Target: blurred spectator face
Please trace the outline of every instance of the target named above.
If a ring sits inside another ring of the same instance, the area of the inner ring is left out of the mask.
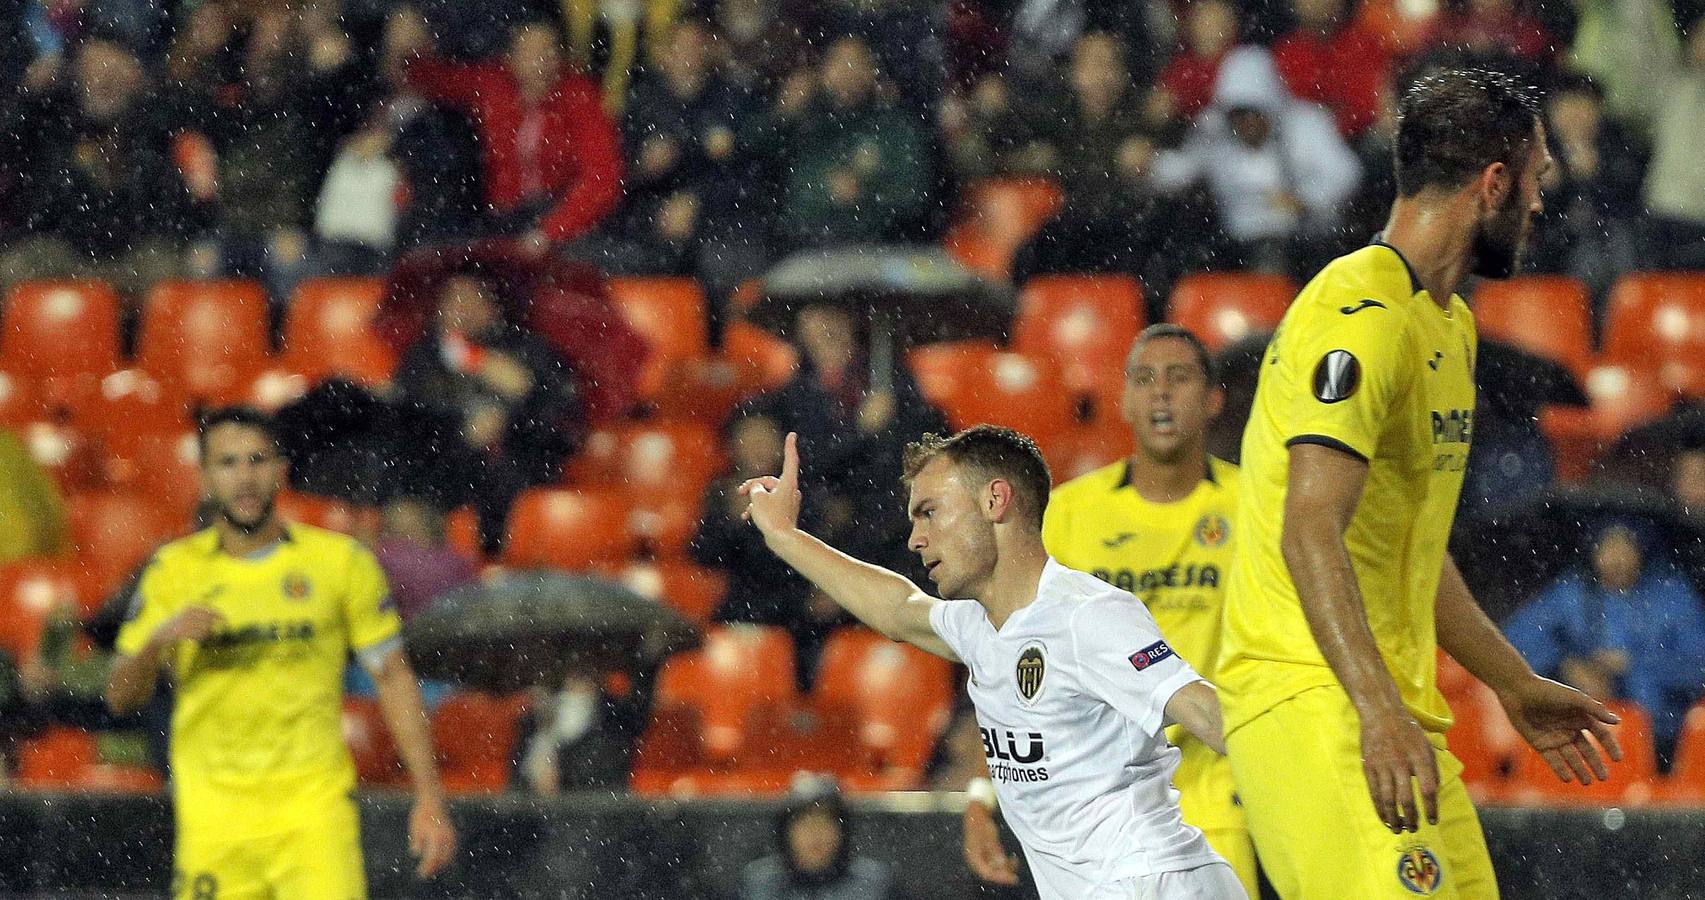
[[[430,504],[418,499],[397,499],[386,503],[382,509],[382,528],[384,537],[404,540],[420,546],[436,546],[443,543],[443,516]]]
[[[855,334],[851,315],[840,308],[822,305],[811,305],[799,311],[796,329],[800,346],[819,371],[836,371],[848,364],[852,359]]]
[[[779,471],[783,456],[784,438],[778,424],[768,416],[748,415],[741,418],[731,431],[729,438],[729,454],[737,475],[743,478],[757,477]]]
[[[662,70],[672,78],[684,81],[702,73],[708,68],[711,46],[711,38],[702,25],[688,20],[678,24],[672,29],[667,47],[658,54],[657,63]]]
[[[500,311],[484,282],[472,275],[457,275],[448,279],[440,290],[438,312],[441,327],[447,332],[465,335],[481,335],[494,328],[501,320]]]
[[[395,82],[401,83],[401,67],[403,60],[414,54],[428,52],[432,46],[432,34],[426,22],[419,12],[410,6],[400,5],[392,10],[385,20],[383,33],[381,58],[382,66],[388,77]]]
[[[202,463],[204,487],[210,500],[217,505],[218,514],[226,523],[246,533],[256,532],[272,518],[277,494],[283,488],[287,465],[279,450],[264,432],[243,424],[227,423],[217,426],[207,434]]]
[[[765,0],[723,0],[715,4],[715,12],[717,23],[723,34],[737,43],[748,44],[758,40],[769,26],[774,16],[774,11]]]
[[[1271,133],[1271,122],[1263,112],[1254,108],[1243,107],[1229,110],[1227,116],[1227,122],[1234,136],[1240,141],[1250,148],[1258,148],[1264,145]]]
[[[519,27],[512,37],[507,57],[508,67],[518,80],[526,81],[555,80],[561,66],[561,49],[556,35],[552,29],[542,24],[529,24]]]
[[[864,102],[873,92],[876,84],[876,72],[872,54],[864,42],[856,37],[848,36],[838,40],[831,45],[822,64],[822,85],[832,102],[838,107],[844,109],[855,107]]]
[[[1602,102],[1591,89],[1574,89],[1554,94],[1547,105],[1548,120],[1559,139],[1567,141],[1597,135],[1602,117]]]
[[[1330,32],[1336,29],[1345,17],[1344,0],[1294,0],[1292,7],[1299,27],[1308,30],[1320,32]]]
[[[102,40],[94,40],[85,44],[78,57],[75,74],[80,106],[86,115],[100,121],[110,121],[116,119],[126,110],[141,84],[142,72],[138,61],[119,44]]]
[[[1691,515],[1705,514],[1705,450],[1692,450],[1678,454],[1671,475],[1672,494],[1676,502]]]
[[[1081,96],[1115,96],[1122,87],[1131,83],[1122,58],[1122,49],[1116,39],[1104,33],[1093,33],[1080,38],[1074,45],[1071,66],[1071,80],[1074,90]]]
[[[1168,463],[1177,462],[1185,452],[1197,452],[1208,421],[1218,414],[1223,404],[1222,392],[1213,387],[1194,348],[1187,341],[1174,337],[1154,337],[1137,345],[1127,362],[1125,388],[1121,403],[1122,411],[1145,455],[1157,461]]]
[[[1238,37],[1238,27],[1235,13],[1231,5],[1221,0],[1197,0],[1188,5],[1184,25],[1185,40],[1192,55],[1203,58],[1215,58],[1231,47]]]
[[[809,875],[818,875],[829,871],[837,859],[843,838],[840,824],[834,812],[827,807],[813,806],[796,815],[789,824],[787,830],[787,848],[796,870]]]
[[[1629,590],[1638,582],[1643,564],[1640,546],[1632,533],[1624,526],[1612,526],[1602,533],[1593,551],[1593,565],[1599,584],[1606,589],[1617,592]]]

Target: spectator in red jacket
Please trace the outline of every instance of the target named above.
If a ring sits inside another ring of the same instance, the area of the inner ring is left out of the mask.
[[[603,109],[598,84],[563,65],[559,33],[545,20],[521,23],[513,32],[504,60],[460,65],[434,58],[416,58],[408,65],[407,82],[432,100],[465,112],[477,122],[481,138],[487,199],[499,231],[524,235],[524,243],[536,253],[586,234],[615,208],[621,195],[623,168],[620,136]]]
[[[1428,46],[1469,52],[1474,54],[1510,57],[1529,63],[1545,63],[1554,53],[1555,41],[1538,20],[1524,10],[1517,0],[1452,0],[1445,3],[1427,42]]]
[[[1346,0],[1293,0],[1292,7],[1298,25],[1275,43],[1273,51],[1279,71],[1289,90],[1297,98],[1322,104],[1333,112],[1341,135],[1352,140],[1360,136],[1377,118],[1381,86],[1387,80],[1391,61],[1383,38],[1352,17]]]
[[[1157,83],[1170,105],[1170,115],[1186,121],[1191,120],[1210,103],[1220,63],[1224,56],[1240,39],[1240,27],[1236,10],[1228,0],[1197,0],[1188,5],[1183,15],[1182,36],[1183,46],[1161,72]]]

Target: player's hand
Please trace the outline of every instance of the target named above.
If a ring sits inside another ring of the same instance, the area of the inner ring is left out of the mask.
[[[787,532],[797,527],[802,497],[798,486],[800,465],[797,447],[797,433],[790,432],[785,439],[783,464],[780,476],[764,476],[748,480],[740,486],[739,492],[750,500],[744,516],[767,535]]]
[[[1622,749],[1611,726],[1620,721],[1618,716],[1592,697],[1558,682],[1536,676],[1512,690],[1498,695],[1511,723],[1521,735],[1545,760],[1560,780],[1566,782],[1577,781],[1583,785],[1608,779],[1609,773],[1603,753],[1613,761],[1622,760]],[[1588,738],[1589,731],[1597,739],[1598,747]]]
[[[1385,825],[1395,833],[1418,831],[1422,824],[1415,800],[1416,789],[1420,792],[1427,822],[1438,824],[1438,796],[1440,779],[1434,749],[1425,732],[1400,706],[1394,711],[1383,714],[1363,714],[1361,724],[1361,744],[1364,773],[1368,781],[1377,814]]]
[[[423,796],[417,799],[411,812],[409,823],[409,847],[411,854],[418,859],[417,877],[429,878],[441,871],[454,855],[457,845],[457,837],[447,809],[440,798]]]
[[[225,618],[215,610],[204,606],[192,606],[185,609],[161,626],[155,634],[155,641],[159,644],[167,647],[185,640],[198,642],[204,640],[212,633],[226,624]]]
[[[963,817],[964,853],[966,861],[973,874],[982,881],[1000,885],[1013,886],[1019,883],[1017,858],[1002,847],[993,809],[980,802],[972,801],[967,804]]]

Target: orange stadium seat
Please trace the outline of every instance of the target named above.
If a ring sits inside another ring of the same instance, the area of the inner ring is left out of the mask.
[[[797,773],[818,773],[836,775],[854,782],[871,780],[871,756],[860,737],[864,729],[855,711],[848,706],[830,705],[801,709],[762,704],[753,710],[747,726],[751,739],[747,741],[735,765],[737,770],[757,774],[760,787],[767,781],[778,789],[790,783]]]
[[[1500,798],[1508,790],[1508,779],[1513,760],[1523,745],[1490,690],[1476,681],[1466,686],[1457,686],[1448,697],[1455,722],[1447,737],[1449,751],[1464,765],[1463,779],[1476,799]],[[1445,678],[1441,675],[1441,690]]]
[[[392,738],[376,699],[365,697],[346,697],[343,702],[342,725],[343,734],[354,761],[359,780],[365,784],[400,784],[403,776],[402,765]]]
[[[695,622],[707,624],[726,593],[728,580],[723,573],[682,560],[662,560],[649,562],[634,562],[620,572],[622,582],[637,593],[669,606]]]
[[[73,495],[69,502],[69,517],[77,560],[87,577],[86,583],[97,597],[104,597],[119,586],[160,545],[187,532],[191,521],[191,510],[169,509],[139,491],[110,490]]]
[[[1705,398],[1705,273],[1640,273],[1623,276],[1613,290],[1606,319],[1604,355],[1611,361],[1655,371],[1666,388]]]
[[[1276,328],[1298,291],[1297,285],[1286,276],[1248,273],[1208,273],[1191,275],[1180,280],[1173,290],[1169,304],[1169,320],[1193,331],[1210,349],[1215,350],[1250,335],[1270,332]]]
[[[98,753],[94,735],[80,729],[63,726],[52,726],[40,735],[24,743],[17,762],[19,782],[30,787],[65,787],[76,783],[97,763]]]
[[[611,297],[630,325],[646,339],[651,350],[640,375],[641,397],[654,403],[673,388],[679,373],[708,354],[706,299],[695,279],[679,277],[622,277],[609,280]]]
[[[185,398],[213,402],[228,402],[240,398],[268,361],[268,309],[265,294],[257,283],[246,281],[170,281],[158,283],[150,292],[143,312],[138,355],[139,365]]]
[[[119,299],[107,284],[95,281],[42,281],[22,283],[13,289],[4,306],[4,313],[0,320],[0,369],[30,377],[67,376],[100,376],[119,367]]]
[[[798,366],[798,354],[793,346],[744,321],[727,323],[721,347],[708,355],[688,360],[674,366],[668,378],[669,388],[650,400],[659,416],[665,419],[721,423],[737,403],[761,392],[784,385]]]
[[[35,384],[22,376],[0,370],[0,428],[15,428],[40,417],[44,412]]]
[[[99,449],[109,462],[134,458],[141,443],[165,435],[176,435],[194,427],[189,407],[178,397],[172,396],[159,381],[141,369],[131,368],[109,374],[100,380],[97,390],[79,398],[70,405],[69,410],[73,418],[99,445]],[[118,476],[121,481],[125,473],[121,464]]]
[[[1623,751],[1623,761],[1609,765],[1610,780],[1583,786],[1575,782],[1562,783],[1541,756],[1525,746],[1519,751],[1515,777],[1509,796],[1515,801],[1577,805],[1585,804],[1608,805],[1644,803],[1654,798],[1659,788],[1650,717],[1637,705],[1625,702],[1611,702],[1606,705],[1621,718],[1620,724],[1612,726]]]
[[[1581,382],[1592,405],[1587,408],[1552,406],[1542,409],[1538,423],[1556,451],[1558,476],[1570,482],[1583,477],[1590,462],[1601,450],[1630,428],[1660,418],[1670,410],[1675,400],[1674,394],[1663,386],[1654,372],[1633,366],[1611,364],[1595,366],[1587,372]]]
[[[921,773],[950,717],[954,690],[949,663],[915,648],[893,642],[867,629],[855,628],[838,630],[826,643],[812,700],[817,708],[840,706],[857,711],[863,743],[883,766]]]
[[[664,664],[658,676],[655,701],[658,707],[681,705],[697,708],[702,726],[702,755],[712,763],[732,763],[748,739],[748,725],[753,709],[763,705],[791,708],[796,704],[794,656],[790,637],[782,630],[745,624],[712,628],[700,649],[677,655]]]
[[[475,692],[458,692],[449,697],[432,712],[431,721],[433,739],[447,789],[457,793],[493,793],[502,791],[508,785],[510,755],[516,744],[524,703],[520,695],[496,696]]]
[[[1592,362],[1592,315],[1589,297],[1583,284],[1572,278],[1557,276],[1525,276],[1501,281],[1483,280],[1473,298],[1474,322],[1481,338],[1498,340],[1563,365],[1578,375],[1587,372]]]
[[[962,428],[984,422],[1011,427],[1038,439],[1065,432],[1075,419],[1056,364],[1047,358],[1001,351],[986,342],[969,341],[926,346],[911,352],[909,361],[924,395],[944,411],[954,428]]]
[[[1687,715],[1677,742],[1672,768],[1663,789],[1663,800],[1696,806],[1705,805],[1705,701],[1694,706]]]
[[[660,492],[689,494],[696,500],[723,465],[718,434],[712,425],[698,422],[660,422],[633,424],[595,431],[588,439],[571,472],[577,482],[614,487],[619,486],[631,492],[646,493]]]
[[[113,477],[114,482],[133,487],[166,509],[192,512],[203,495],[197,436],[192,430],[175,434],[151,435],[138,442],[130,456],[119,458],[108,457],[109,476],[117,476],[115,469],[122,469],[123,477]]]
[[[75,564],[60,560],[26,559],[0,566],[0,648],[11,654],[14,660],[23,660],[35,654],[47,620],[55,609],[75,610],[82,615],[96,604],[85,600]]]
[[[1019,248],[1039,231],[1045,223],[1057,213],[1064,200],[1062,189],[1054,182],[1043,178],[995,178],[976,183],[966,190],[965,215],[950,228],[943,241],[948,253],[971,269],[991,279],[1006,280],[1010,275],[1013,258]]]
[[[448,545],[472,561],[478,563],[484,558],[479,531],[477,511],[469,505],[451,511],[445,519],[445,535]]]
[[[1135,439],[1130,426],[1122,420],[1104,415],[1087,422],[1075,423],[1069,430],[1051,438],[1040,439],[1039,444],[1048,462],[1053,480],[1056,485],[1094,470],[1130,455],[1135,447]]]
[[[13,428],[33,461],[52,476],[63,492],[97,488],[103,480],[101,456],[97,442],[82,429],[67,421],[43,419],[24,423]]]
[[[669,793],[691,784],[692,773],[704,770],[702,750],[702,715],[697,707],[684,703],[672,703],[655,706],[647,729],[636,745],[631,786],[638,793],[655,795]]]
[[[1144,323],[1145,311],[1141,286],[1134,278],[1122,275],[1049,275],[1030,279],[1021,291],[1013,344],[1014,349],[1033,357],[1045,357],[1060,361],[1066,387],[1080,396],[1097,398],[1100,406],[1115,408],[1123,386],[1124,359]]]
[[[628,508],[620,493],[607,489],[534,488],[523,493],[512,508],[503,561],[518,567],[543,567],[576,571],[625,558],[634,544],[628,528]]]
[[[378,513],[376,509],[355,505],[341,500],[286,490],[280,493],[276,501],[276,508],[284,519],[365,539],[376,535],[378,528]]]
[[[315,381],[336,374],[368,385],[389,381],[398,362],[395,353],[374,334],[370,326],[384,294],[384,283],[378,278],[343,277],[310,279],[297,287],[284,323],[283,355],[286,366]]]

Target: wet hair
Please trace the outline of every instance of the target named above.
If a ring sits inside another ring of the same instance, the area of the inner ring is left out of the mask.
[[[944,456],[956,464],[974,468],[983,477],[1004,479],[1014,486],[1016,501],[1034,527],[1041,528],[1052,482],[1047,462],[1033,439],[1013,429],[987,424],[980,424],[948,436],[928,434],[906,447],[902,458],[904,482],[909,486],[921,470],[937,457]]]
[[[210,410],[200,418],[197,424],[198,448],[204,460],[207,453],[209,436],[216,428],[226,425],[236,425],[260,431],[276,449],[281,449],[278,426],[272,417],[251,406],[235,405]]]
[[[1127,356],[1127,365],[1145,345],[1154,340],[1163,339],[1175,339],[1183,341],[1188,344],[1197,358],[1208,384],[1212,387],[1223,387],[1218,361],[1200,338],[1191,330],[1183,326],[1172,323],[1159,323],[1145,328],[1135,340]]]
[[[1403,93],[1399,101],[1394,161],[1399,196],[1411,197],[1430,187],[1452,190],[1462,187],[1493,163],[1502,162],[1519,173],[1541,115],[1537,90],[1506,74],[1475,68],[1447,68],[1422,74]]]

